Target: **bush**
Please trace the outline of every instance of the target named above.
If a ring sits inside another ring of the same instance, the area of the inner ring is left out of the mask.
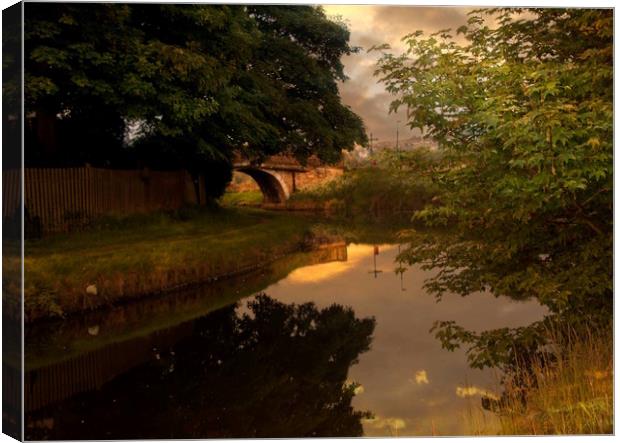
[[[377,155],[363,162],[357,168],[347,170],[343,176],[318,188],[292,195],[291,200],[297,202],[309,200],[329,203],[338,216],[372,222],[387,222],[396,223],[410,221],[414,212],[423,208],[433,200],[434,188],[428,173],[421,173],[437,159],[437,153],[428,149],[417,150],[397,153],[392,151],[383,151]]]

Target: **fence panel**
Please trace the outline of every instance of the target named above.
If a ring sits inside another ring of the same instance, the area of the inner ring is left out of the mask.
[[[2,176],[3,196],[2,209],[3,217],[12,217],[19,209],[19,199],[20,177],[19,170],[9,170],[3,171]]]
[[[24,200],[26,215],[26,231],[42,234],[79,230],[88,225],[94,218],[104,215],[122,215],[166,209],[177,209],[187,204],[195,203],[195,198],[186,191],[193,186],[190,175],[185,171],[113,170],[86,166],[78,168],[29,168],[24,170],[25,191]],[[3,171],[2,181],[3,189],[3,199],[2,212],[4,218],[12,218],[19,209],[19,170]]]

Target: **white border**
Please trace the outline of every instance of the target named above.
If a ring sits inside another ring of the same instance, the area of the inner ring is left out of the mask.
[[[444,2],[428,0],[404,1],[390,1],[346,0],[332,1],[302,2],[298,3],[291,0],[249,1],[232,0],[223,2],[205,0],[192,2],[188,1],[175,3],[219,3],[242,4],[252,3],[285,4],[303,4],[366,5],[438,6],[502,6],[525,7],[575,7],[598,8],[615,8],[617,2],[613,0],[603,1],[599,0],[587,1],[567,0],[563,1],[549,0],[530,1],[480,0],[469,1],[463,0],[451,0]],[[478,441],[493,442],[505,441],[517,443],[541,439],[545,442],[588,441],[606,442],[616,440],[614,436],[552,436],[548,437],[452,437],[464,442],[474,442]],[[616,38],[620,27],[614,10],[614,61],[619,52],[616,43]],[[432,438],[421,437],[417,438],[402,438],[398,439],[414,442],[427,442],[436,441],[437,437]],[[615,387],[614,391],[615,407],[615,417],[618,417],[618,403],[617,398],[618,374],[615,370]],[[0,0],[3,10],[17,2],[9,0]],[[618,201],[615,191],[618,183],[616,174],[614,177],[614,209]],[[619,354],[619,347],[618,340],[614,342],[615,362]],[[0,442],[13,442],[14,440],[1,433]],[[614,171],[620,166],[620,160],[614,154]],[[166,0],[151,0],[144,3],[174,3]],[[618,303],[614,303],[614,318],[618,318],[619,311]],[[344,438],[337,441],[342,442],[354,442],[360,439]],[[149,442],[158,442],[183,441],[185,440],[149,440]],[[614,257],[618,256],[618,244],[614,241]],[[614,259],[614,278],[619,268],[618,263]],[[110,2],[127,3],[137,3],[134,1],[121,1],[115,0]],[[97,3],[97,0],[82,0],[80,2]],[[614,75],[614,93],[616,89],[617,79]],[[374,440],[390,442],[394,439],[380,439]],[[618,117],[614,112],[614,128]],[[336,441],[337,439],[321,439],[321,441]],[[614,94],[614,111],[616,106],[617,99]],[[618,140],[617,134],[614,133],[614,143]],[[266,442],[282,440],[270,439],[265,439]],[[614,225],[614,238],[618,233]],[[248,440],[225,440],[227,441],[246,441]],[[23,254],[22,256],[22,274],[23,272]],[[22,98],[22,113],[23,111],[23,96]]]

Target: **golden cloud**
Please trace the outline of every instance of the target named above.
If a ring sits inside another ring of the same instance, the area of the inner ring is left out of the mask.
[[[489,398],[495,400],[499,400],[499,397],[494,393],[486,389],[475,386],[463,386],[465,387],[458,386],[456,389],[456,394],[458,397],[465,398],[474,396],[478,395]]]

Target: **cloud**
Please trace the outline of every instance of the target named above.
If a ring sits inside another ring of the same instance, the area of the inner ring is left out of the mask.
[[[376,6],[376,11],[374,16],[374,20],[378,27],[391,35],[401,36],[420,30],[426,33],[430,33],[449,28],[455,29],[467,22],[467,14],[472,8],[442,7],[393,6],[389,7]]]
[[[455,29],[466,22],[469,8],[457,7],[370,6],[338,5],[324,5],[327,16],[337,16],[348,25],[351,33],[350,42],[353,46],[358,46],[362,48],[360,52],[344,57],[343,62],[349,80],[339,85],[342,101],[363,118],[368,133],[380,141],[395,140],[397,123],[400,119],[399,129],[400,135],[403,139],[419,134],[418,130],[412,131],[406,126],[406,113],[404,108],[395,114],[389,114],[389,105],[395,98],[386,92],[383,85],[378,82],[378,78],[373,75],[379,54],[375,52],[368,53],[367,50],[374,45],[389,43],[396,52],[406,49],[401,37],[421,29],[427,34],[448,28]]]
[[[380,141],[395,140],[396,136],[396,127],[398,123],[399,128],[400,138],[405,139],[420,132],[416,130],[412,132],[406,125],[407,120],[406,109],[402,108],[396,113],[389,114],[389,105],[396,98],[383,90],[371,95],[371,87],[358,80],[341,85],[340,91],[343,102],[351,107],[351,109],[363,118],[368,134],[372,133],[374,138],[376,138]]]

